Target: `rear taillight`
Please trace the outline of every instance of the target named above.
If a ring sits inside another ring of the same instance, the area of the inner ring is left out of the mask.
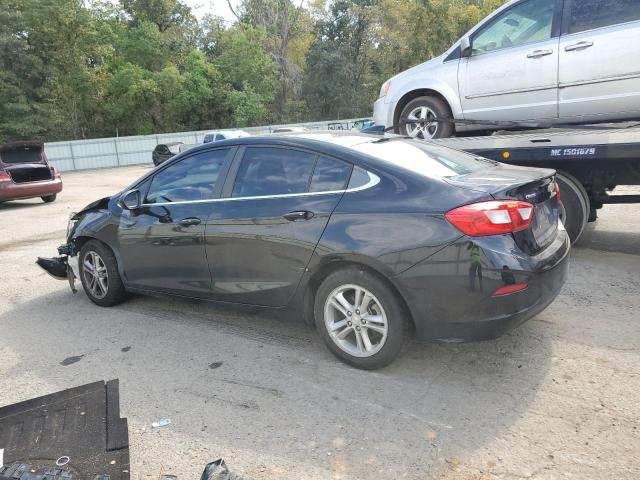
[[[473,237],[504,234],[516,232],[527,229],[531,223],[534,213],[534,206],[528,202],[518,201],[487,201],[463,206],[450,211],[445,216],[448,221],[465,234]]]
[[[4,171],[0,171],[0,182],[5,182],[10,181],[12,180],[10,175],[8,173]]]
[[[51,167],[51,170],[54,177],[59,177],[60,175],[60,170],[56,167]]]

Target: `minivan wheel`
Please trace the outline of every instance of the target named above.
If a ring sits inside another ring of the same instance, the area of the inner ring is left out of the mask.
[[[111,249],[101,242],[94,240],[90,240],[83,245],[80,251],[79,256],[80,276],[84,291],[92,302],[100,306],[107,307],[115,305],[122,302],[126,297],[126,292],[118,271],[116,259]]]
[[[403,109],[400,115],[399,124],[395,130],[398,134],[405,134],[412,137],[422,139],[428,139],[445,138],[449,137],[453,134],[454,128],[453,123],[447,123],[437,122],[436,119],[452,119],[452,114],[447,104],[439,98],[431,96],[423,96],[411,100]],[[406,123],[409,121],[417,122],[419,123]]]
[[[403,346],[407,331],[407,317],[403,307],[396,294],[379,278],[363,270],[352,268],[335,271],[323,281],[316,294],[314,309],[316,325],[324,341],[333,354],[346,363],[361,369],[377,369],[386,366],[396,358]]]
[[[50,203],[55,201],[57,196],[57,194],[51,194],[53,195],[42,196],[41,199],[42,199],[44,203]]]

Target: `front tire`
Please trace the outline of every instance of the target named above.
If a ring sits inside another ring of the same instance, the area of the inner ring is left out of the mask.
[[[452,114],[450,108],[444,101],[436,97],[430,96],[423,96],[411,100],[403,109],[399,118],[399,123],[394,132],[416,138],[423,139],[429,139],[446,138],[452,136],[454,129],[453,123],[445,123],[432,121],[436,119],[452,119]],[[406,124],[408,120],[417,121],[421,123]]]
[[[371,370],[381,368],[389,364],[397,357],[405,342],[409,324],[407,314],[397,294],[384,281],[364,270],[356,268],[346,268],[332,273],[323,281],[316,292],[314,312],[316,326],[329,350],[342,361],[357,368]]]
[[[41,198],[44,203],[50,203],[55,201],[57,197],[57,194],[51,194],[53,195],[43,196]]]
[[[80,251],[79,256],[80,276],[84,291],[92,302],[100,306],[107,307],[117,305],[126,299],[127,295],[118,271],[117,262],[115,256],[110,248],[100,241],[94,240],[90,240],[83,245]]]

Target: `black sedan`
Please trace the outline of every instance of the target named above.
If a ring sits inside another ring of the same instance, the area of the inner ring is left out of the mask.
[[[182,142],[171,142],[173,143],[159,144],[154,148],[152,154],[152,158],[153,164],[157,166],[176,155],[181,151],[180,147],[185,144]]]
[[[554,171],[509,166],[414,139],[397,136],[374,137],[352,132],[240,138],[195,147],[174,157],[114,196],[95,201],[72,218],[66,243],[59,248],[61,256],[37,261],[56,278],[80,279],[88,297],[99,306],[112,306],[126,299],[129,292],[180,296],[232,304],[294,309],[305,322],[314,323],[331,351],[344,361],[359,368],[374,369],[392,362],[412,331],[420,339],[450,342],[494,338],[542,311],[556,297],[566,277],[570,245],[559,215],[559,193]]]

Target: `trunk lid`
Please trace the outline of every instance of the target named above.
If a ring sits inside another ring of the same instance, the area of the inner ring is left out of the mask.
[[[52,180],[53,174],[47,163],[44,153],[44,145],[40,142],[25,142],[6,143],[0,147],[0,164],[3,170],[11,176],[12,180],[16,183],[25,183]]]
[[[512,234],[520,249],[532,256],[542,250],[550,244],[556,236],[560,211],[554,170],[522,167],[498,164],[497,166],[454,177],[446,178],[447,182],[462,188],[470,189],[488,194],[497,200],[518,200],[530,203],[534,206],[534,215],[529,229]]]

